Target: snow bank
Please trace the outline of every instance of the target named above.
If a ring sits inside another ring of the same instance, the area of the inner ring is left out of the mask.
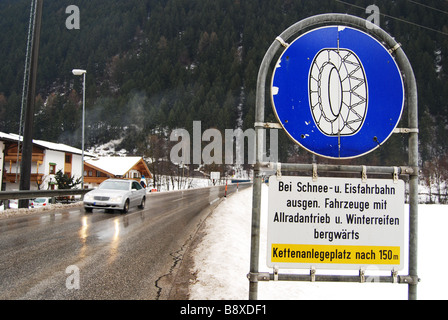
[[[190,300],[221,300],[248,299],[248,290],[249,284],[246,276],[249,271],[252,200],[252,189],[246,189],[231,196],[219,206],[206,222],[205,229],[207,234],[194,252],[195,264],[193,271],[197,277],[195,283],[190,286]],[[448,206],[438,205],[419,205],[419,276],[422,280],[418,287],[418,299],[448,299],[448,292],[444,289],[448,284],[448,279],[440,276],[448,262],[445,246],[446,240],[444,236],[448,218]],[[284,282],[259,282],[258,299],[294,299],[298,300],[313,299],[407,299],[407,285],[403,284],[365,283],[334,283]],[[273,272],[266,265],[267,189],[264,185],[261,219],[261,231],[260,260],[259,264],[260,272]],[[322,274],[357,274],[350,271],[317,270]],[[280,273],[309,273],[305,270],[281,270]],[[407,264],[404,270],[398,273],[404,275],[407,271]],[[386,272],[377,272],[382,275],[391,275]],[[405,260],[407,260],[407,247],[405,247]],[[406,238],[409,231],[405,230]]]
[[[0,219],[21,216],[41,213],[47,211],[58,209],[63,209],[75,207],[80,207],[82,206],[82,202],[78,201],[73,203],[67,204],[63,204],[59,203],[50,205],[45,207],[35,208],[19,208],[12,209],[0,210]]]

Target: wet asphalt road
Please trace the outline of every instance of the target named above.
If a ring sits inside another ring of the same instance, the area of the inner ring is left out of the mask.
[[[135,299],[164,300],[168,299],[176,273],[183,255],[198,228],[207,215],[209,204],[224,195],[224,187],[199,189],[190,191],[149,194],[144,211],[133,207],[126,216],[116,212],[108,214],[102,210],[95,210],[90,214],[85,213],[82,207],[0,220],[0,299]],[[229,186],[228,193],[233,192],[236,186]]]

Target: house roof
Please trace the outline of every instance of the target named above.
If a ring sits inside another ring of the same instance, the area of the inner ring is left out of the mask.
[[[5,132],[0,132],[0,140],[17,141],[17,138],[10,134],[4,133]]]
[[[82,155],[82,150],[64,144],[56,143],[40,140],[33,139],[33,144],[34,144],[41,147],[45,149],[63,152]],[[0,140],[5,140],[18,142],[19,140],[23,142],[23,137],[16,134],[9,134],[1,132],[0,133]],[[95,155],[91,153],[85,152],[83,153],[87,156],[94,157]]]
[[[46,149],[64,152],[81,155],[82,154],[82,150],[63,144],[55,143],[39,140],[33,140],[33,143],[42,147]],[[94,157],[95,155],[91,153],[84,151],[85,156],[89,156]]]
[[[145,170],[150,175],[149,178],[151,178],[151,174],[149,170],[144,162],[142,157],[100,157],[92,159],[84,161],[86,164],[99,169],[110,174],[114,176],[123,176],[136,166],[139,162],[143,163]]]

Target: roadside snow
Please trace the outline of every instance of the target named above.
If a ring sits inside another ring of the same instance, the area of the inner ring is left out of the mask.
[[[0,212],[0,219],[4,218],[8,218],[17,216],[21,216],[34,214],[52,210],[59,209],[75,207],[79,207],[83,204],[80,201],[68,204],[51,204],[50,206],[37,208],[32,208],[8,209],[1,211]]]
[[[248,290],[249,284],[246,276],[249,271],[252,200],[252,187],[232,195],[219,205],[206,222],[205,229],[206,235],[193,253],[195,260],[195,266],[191,272],[196,274],[197,279],[190,287],[190,300],[227,300],[248,299]],[[418,299],[448,299],[448,292],[444,289],[448,284],[448,278],[440,276],[448,262],[448,258],[443,247],[446,243],[444,227],[448,224],[448,206],[438,205],[419,205],[419,263],[418,268],[421,281],[418,287]],[[371,299],[392,300],[407,299],[407,284],[344,283],[274,282],[260,282],[258,288],[258,298],[262,300],[289,299],[297,300],[310,299]],[[264,185],[262,201],[260,255],[259,272],[272,272],[266,265],[267,189]],[[318,270],[317,273],[336,274],[353,274],[353,271],[341,272],[343,271]],[[310,273],[305,270],[280,270],[281,273]],[[407,271],[407,265],[399,274],[405,275]],[[406,239],[409,231],[405,230]]]

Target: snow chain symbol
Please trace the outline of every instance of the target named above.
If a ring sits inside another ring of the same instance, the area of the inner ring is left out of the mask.
[[[355,135],[361,128],[365,121],[367,112],[368,98],[367,80],[364,69],[359,59],[353,51],[347,49],[327,48],[320,51],[315,57],[310,70],[309,81],[309,95],[311,111],[315,122],[320,131],[327,136],[348,136]]]

